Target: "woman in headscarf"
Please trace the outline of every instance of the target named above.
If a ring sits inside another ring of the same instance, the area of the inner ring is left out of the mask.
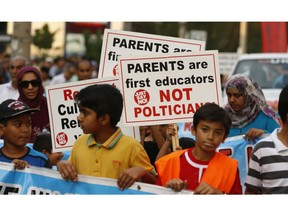
[[[41,110],[31,115],[32,127],[32,133],[30,143],[33,143],[36,136],[40,134],[44,130],[50,131],[49,117],[46,97],[44,95],[44,88],[42,82],[42,76],[40,71],[36,68],[32,66],[25,66],[18,72],[17,79],[18,86],[19,96],[18,100],[23,102],[27,104],[31,108],[37,108]]]
[[[232,122],[232,126],[230,130],[229,137],[233,136],[242,135],[250,141],[266,133],[272,133],[274,129],[279,128],[281,124],[280,119],[277,113],[268,105],[266,101],[263,93],[261,89],[257,83],[248,76],[241,74],[236,75],[232,76],[228,79],[225,87],[228,100],[228,104],[224,107],[231,117]]]

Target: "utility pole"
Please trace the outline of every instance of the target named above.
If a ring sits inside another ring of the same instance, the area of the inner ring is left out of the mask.
[[[240,29],[239,42],[238,53],[240,54],[247,53],[247,35],[248,23],[246,22],[240,22]]]
[[[31,22],[14,22],[13,27],[13,32],[11,44],[12,50],[12,56],[20,55],[25,58],[29,60],[30,60],[30,48],[32,40],[31,31]]]
[[[179,38],[186,38],[186,22],[179,22],[178,34]]]

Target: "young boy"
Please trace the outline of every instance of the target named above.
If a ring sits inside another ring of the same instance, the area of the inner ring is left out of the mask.
[[[78,119],[84,134],[78,138],[74,144],[68,161],[60,161],[57,165],[59,171],[63,178],[69,180],[77,181],[77,174],[118,179],[117,183],[120,190],[130,187],[135,181],[142,180],[142,182],[155,184],[157,179],[155,169],[150,163],[148,156],[141,144],[133,138],[123,135],[120,128],[116,126],[120,119],[123,107],[123,100],[122,95],[118,89],[108,84],[96,84],[80,90],[75,97],[75,101],[78,105],[80,112]]]
[[[50,160],[44,155],[26,146],[29,141],[32,132],[31,123],[31,113],[40,110],[35,108],[31,108],[27,105],[19,101],[13,99],[9,99],[4,101],[0,105],[0,135],[3,140],[3,146],[0,150],[0,161],[5,162],[10,162],[14,163],[16,168],[20,169],[24,169],[25,167],[29,167],[29,165],[51,168]]]
[[[63,154],[62,152],[58,152],[52,153],[52,140],[51,135],[48,131],[47,133],[42,133],[37,136],[36,136],[35,140],[33,144],[33,149],[44,154],[48,157],[53,168],[56,168],[57,163],[62,159],[64,155]]]
[[[213,103],[207,103],[197,110],[194,115],[193,121],[192,132],[196,139],[194,147],[188,149],[176,151],[162,157],[155,162],[158,173],[158,179],[157,184],[171,188],[176,191],[179,191],[183,189],[193,190],[195,194],[242,194],[242,188],[239,175],[238,166],[238,161],[216,152],[217,147],[224,141],[228,134],[231,124],[231,119],[224,109]],[[175,132],[172,127],[169,127],[167,133],[167,138],[166,142],[171,142],[171,137]]]
[[[275,129],[269,136],[261,140],[254,146],[251,157],[249,163],[248,173],[246,178],[245,185],[246,187],[245,194],[287,194],[288,192],[288,124],[288,86],[285,86],[282,90],[279,96],[278,108],[278,112],[281,118],[283,124],[282,128]]]

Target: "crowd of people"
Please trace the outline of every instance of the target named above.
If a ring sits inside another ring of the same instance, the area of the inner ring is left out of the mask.
[[[76,140],[71,151],[69,158],[64,160],[62,153],[53,153],[48,112],[47,101],[44,90],[45,86],[90,79],[97,78],[97,70],[89,60],[81,59],[70,61],[62,57],[56,58],[53,63],[49,58],[34,64],[19,56],[9,59],[9,65],[2,64],[1,72],[0,97],[0,137],[3,141],[3,145],[0,149],[0,161],[13,163],[17,169],[24,169],[30,166],[52,168],[59,171],[64,180],[76,181],[79,174],[84,175],[117,179],[117,184],[120,190],[125,190],[138,181],[170,188],[175,191],[190,190],[197,194],[268,194],[288,193],[287,165],[288,139],[288,86],[283,88],[279,98],[278,112],[274,111],[266,102],[264,95],[256,80],[246,75],[236,75],[229,77],[223,91],[227,94],[228,102],[224,107],[211,103],[206,103],[195,112],[191,129],[191,133],[195,139],[189,138],[179,139],[179,145],[177,149],[172,148],[173,138],[177,137],[177,128],[171,124],[164,124],[145,126],[139,126],[141,140],[125,135],[117,125],[121,118],[123,107],[123,98],[121,92],[113,86],[108,84],[96,84],[83,88],[76,94],[74,99],[79,108],[79,114],[77,118],[83,132]],[[219,146],[226,138],[243,134],[243,138],[255,143],[251,156],[244,192],[241,185],[238,161],[216,151]],[[255,142],[264,134],[270,134],[270,136]],[[32,148],[26,145],[32,143]]]

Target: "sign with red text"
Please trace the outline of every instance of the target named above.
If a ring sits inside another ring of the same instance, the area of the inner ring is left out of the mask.
[[[105,29],[103,37],[101,56],[100,60],[99,69],[99,77],[106,77],[115,76],[119,74],[118,69],[118,60],[120,56],[135,55],[141,55],[173,53],[187,53],[200,51],[205,49],[205,41],[186,39],[181,38],[164,36],[149,34],[135,32]]]
[[[183,122],[192,122],[195,111],[204,104],[208,102],[213,102],[222,107],[222,97],[220,77],[218,62],[218,51],[201,51],[203,52],[146,56],[136,57],[137,56],[120,57],[119,62],[121,90],[124,98],[124,103],[123,124],[127,126],[134,126],[160,124]]]
[[[119,89],[120,89],[119,77],[105,78],[91,79],[82,81],[72,82],[62,84],[47,86],[45,89],[47,98],[51,131],[52,139],[52,148],[53,152],[70,151],[75,141],[83,132],[78,121],[77,122],[77,117],[79,114],[79,109],[77,105],[74,101],[74,95],[78,93],[81,89],[90,85],[99,84],[104,84],[104,83],[113,85]],[[140,133],[138,127],[125,127],[122,123],[123,114],[117,126],[119,126],[124,134],[135,138],[140,142]]]

